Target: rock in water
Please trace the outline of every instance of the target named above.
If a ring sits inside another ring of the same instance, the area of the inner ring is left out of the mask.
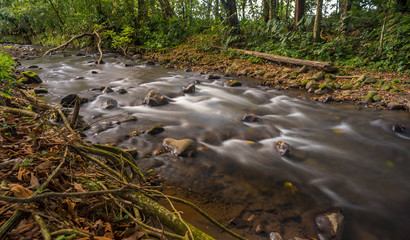
[[[334,212],[329,212],[316,216],[315,221],[316,228],[318,232],[318,234],[319,240],[340,240],[341,238],[343,226],[344,217],[339,210]]]
[[[143,101],[142,104],[145,104],[152,107],[153,106],[157,106],[164,105],[168,103],[168,99],[163,95],[155,90],[151,90],[146,96]]]
[[[148,130],[147,129],[147,134],[151,135],[155,135],[161,133],[165,130],[164,128],[160,126],[155,125],[153,126]]]
[[[30,71],[26,71],[21,73],[23,74],[23,75],[26,79],[22,82],[26,84],[30,84],[34,83],[34,84],[38,83],[42,83],[42,81],[38,75],[37,73]]]
[[[195,84],[190,84],[187,86],[182,88],[182,90],[185,94],[186,93],[190,94],[195,93]]]
[[[241,121],[246,122],[262,122],[262,119],[258,116],[254,114],[248,114],[242,118]]]
[[[194,157],[198,154],[197,153],[196,145],[194,141],[190,139],[184,139],[178,140],[170,138],[165,138],[163,141],[163,146],[171,150],[172,153],[177,156],[188,157]]]
[[[112,109],[118,107],[118,102],[116,100],[112,99],[109,99],[106,101],[107,102],[103,104],[103,109]]]
[[[225,82],[225,86],[232,87],[237,87],[242,86],[242,83],[240,81],[236,80],[227,80],[229,81]]]
[[[220,76],[212,74],[210,74],[205,77],[207,80],[211,80],[220,79]]]
[[[124,94],[129,93],[124,89],[122,88],[117,91],[119,95],[120,94]]]
[[[269,236],[269,240],[283,240],[283,239],[280,233],[276,232],[271,232]]]
[[[78,95],[74,94],[70,94],[66,96],[61,99],[60,104],[64,107],[74,107],[75,102],[77,99],[81,99]]]
[[[113,89],[109,87],[105,87],[102,92],[103,93],[111,93],[115,91]]]
[[[276,144],[276,149],[281,156],[286,156],[290,155],[290,148],[289,144],[283,141],[278,141]]]

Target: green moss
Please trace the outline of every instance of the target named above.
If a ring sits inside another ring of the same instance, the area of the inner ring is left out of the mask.
[[[319,89],[324,89],[326,86],[326,84],[321,84],[317,87],[319,87]]]
[[[353,85],[350,83],[348,83],[343,85],[339,88],[342,90],[349,90],[353,88]]]
[[[311,80],[306,79],[302,81],[301,84],[303,86],[304,86]]]
[[[384,91],[389,91],[392,87],[389,85],[384,85],[380,88]]]
[[[373,100],[377,102],[381,101],[382,99],[380,95],[375,95],[374,97],[373,95]]]
[[[225,82],[225,86],[233,87],[242,86],[242,83],[240,81],[236,80],[227,80],[229,81]]]

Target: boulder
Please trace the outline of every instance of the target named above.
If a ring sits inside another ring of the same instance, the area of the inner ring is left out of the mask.
[[[210,74],[205,77],[205,78],[209,80],[221,79],[220,78],[220,76],[212,74]]]
[[[341,238],[343,227],[344,217],[340,211],[339,210],[337,211],[329,212],[321,214],[315,217],[315,224],[318,235],[319,240],[340,240]]]
[[[321,71],[322,72],[319,72],[313,75],[312,78],[312,79],[317,80],[319,80],[317,81],[321,80],[325,78],[325,73]]]
[[[263,120],[258,116],[254,114],[248,114],[242,118],[241,121],[246,122],[263,122]]]
[[[318,89],[318,85],[319,86],[316,82],[315,80],[310,80],[305,86],[305,87],[307,90],[311,89],[315,90]]]
[[[103,109],[112,109],[118,107],[118,102],[116,100],[112,99],[108,99],[103,105],[103,107],[102,105]]]
[[[190,139],[184,139],[178,140],[170,138],[165,138],[163,141],[163,146],[171,151],[175,156],[190,157],[194,157],[198,154],[197,153],[196,145],[194,141]]]
[[[235,87],[242,86],[242,83],[240,81],[236,80],[227,80],[229,81],[225,82],[225,86],[231,87]]]
[[[22,73],[25,79],[21,81],[22,83],[27,84],[33,84],[42,83],[42,81],[38,75],[37,73],[30,71],[29,71],[22,72]]]
[[[32,65],[27,68],[32,68],[30,69],[34,68],[38,68],[40,67],[36,65]]]
[[[163,105],[168,104],[169,101],[168,100],[165,96],[155,90],[151,90],[146,96],[143,101],[142,104],[144,104],[152,107],[155,106],[159,106]]]
[[[156,135],[162,133],[165,129],[161,126],[156,125],[152,126],[149,130],[146,131],[147,134],[152,135]]]
[[[81,99],[78,95],[74,94],[70,94],[66,96],[61,99],[60,104],[64,107],[74,107],[75,102],[77,99]]]
[[[351,83],[347,83],[343,85],[339,88],[342,90],[349,90],[353,88],[353,85]]]
[[[110,93],[115,91],[113,89],[109,87],[105,87],[102,91],[102,93]]]
[[[275,144],[277,152],[282,156],[286,156],[290,155],[290,148],[289,144],[283,141],[279,141]]]
[[[365,84],[372,84],[377,82],[377,80],[375,78],[371,77],[372,78],[368,78],[365,80],[364,81]]]
[[[406,131],[406,127],[402,126],[404,125],[395,124],[393,126],[392,124],[392,129],[393,131],[398,133],[402,133]]]
[[[403,105],[395,102],[391,102],[387,104],[387,108],[390,110],[406,110],[406,107]]]
[[[297,72],[299,74],[304,73],[308,71],[308,69],[306,65],[302,66]]]
[[[189,85],[182,88],[182,90],[185,94],[186,93],[190,94],[195,93],[195,84],[189,84]]]
[[[118,90],[117,93],[120,94],[124,94],[129,93],[124,89],[122,88]]]

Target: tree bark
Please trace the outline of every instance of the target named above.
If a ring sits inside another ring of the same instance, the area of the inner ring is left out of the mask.
[[[344,0],[342,3],[341,10],[340,19],[342,19],[345,13],[351,10],[352,2],[352,0]]]
[[[263,2],[262,17],[265,23],[267,23],[269,20],[269,6],[267,1],[269,0],[262,0]]]
[[[389,0],[388,5],[385,12],[385,17],[384,19],[382,28],[380,37],[379,54],[381,54],[383,50],[383,43],[385,28],[386,24],[388,19],[390,6],[391,4],[391,0]]]
[[[317,6],[315,20],[314,25],[313,36],[313,40],[314,42],[318,42],[320,38],[321,23],[322,17],[322,12],[323,0],[317,0]]]
[[[167,19],[174,16],[174,12],[168,0],[159,0],[160,5],[162,9],[163,15],[164,20],[168,20]]]
[[[305,6],[306,0],[296,0],[295,7],[295,17],[294,26],[294,30],[297,30],[297,25],[304,15],[305,13]]]

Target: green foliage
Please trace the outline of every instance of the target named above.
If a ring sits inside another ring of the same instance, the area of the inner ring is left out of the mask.
[[[0,95],[10,99],[12,94],[10,90],[15,87],[16,83],[15,79],[9,76],[15,64],[13,60],[9,54],[1,50],[0,51],[0,87],[1,85]]]
[[[135,32],[134,28],[133,28],[129,26],[124,26],[121,32],[122,33],[117,34],[114,30],[109,30],[105,31],[103,35],[105,36],[109,36],[112,40],[111,45],[114,49],[121,49],[123,52],[125,56],[128,49],[128,48],[132,41],[132,38]]]

